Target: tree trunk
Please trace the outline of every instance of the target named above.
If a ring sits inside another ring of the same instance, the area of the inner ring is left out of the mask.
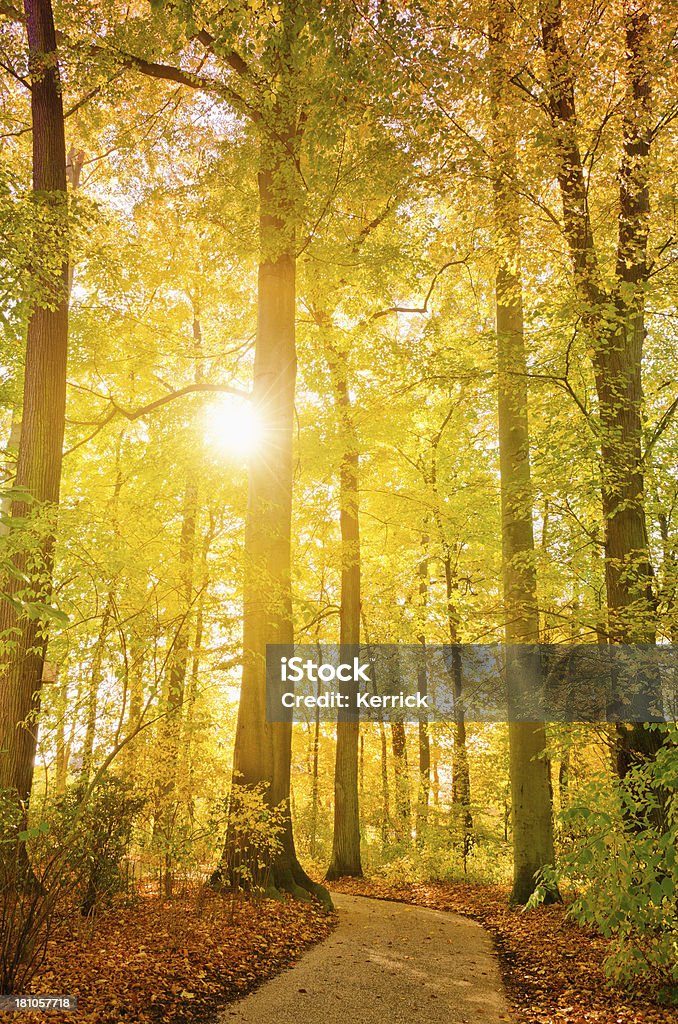
[[[281,852],[272,867],[272,884],[300,895],[310,892],[327,901],[326,890],[311,881],[300,866],[295,851],[289,803],[292,724],[266,722],[266,644],[293,644],[291,588],[291,518],[293,475],[292,447],[296,369],[295,321],[295,235],[289,203],[279,192],[289,186],[289,158],[272,141],[262,141],[261,168],[258,177],[260,208],[260,237],[261,259],[258,276],[258,313],[252,401],[264,427],[264,442],[250,460],[248,503],[245,536],[245,567],[243,617],[243,672],[234,751],[233,787],[267,785],[267,799],[272,806],[283,805],[285,818]],[[223,864],[228,863],[227,852],[230,839],[227,835]],[[293,132],[289,132],[290,145],[296,141]]]
[[[610,643],[656,643],[656,611],[645,514],[644,482],[641,454],[642,430],[642,355],[644,339],[644,287],[649,275],[647,244],[649,225],[649,158],[651,138],[651,93],[648,60],[651,46],[649,10],[628,0],[623,4],[627,93],[621,163],[616,276],[612,289],[604,288],[588,208],[588,184],[585,178],[578,139],[573,67],[564,38],[560,0],[541,0],[540,25],[546,63],[548,99],[563,209],[564,229],[592,357],[599,407],[602,507],[605,530],[605,577],[608,612],[608,638]],[[637,723],[618,728],[618,771],[622,779],[637,760],[656,753],[662,737]]]
[[[320,725],[320,709],[316,706],[314,713],[312,748],[311,789],[311,813],[310,836],[310,852],[312,859],[317,856],[317,835],[319,804],[319,747]]]
[[[56,746],[55,767],[55,795],[60,798],[65,793],[70,756],[70,741],[66,736],[66,717],[68,706],[68,694],[69,678],[66,666],[61,665],[57,704]]]
[[[453,553],[448,538],[442,512],[438,487],[437,456],[442,437],[454,409],[452,405],[432,441],[431,464],[431,484],[434,500],[434,516],[441,544],[445,583],[446,608],[449,640],[451,645],[453,677],[453,689],[455,701],[453,735],[454,739],[453,756],[453,790],[452,799],[455,813],[461,821],[462,844],[464,867],[472,843],[473,823],[471,808],[471,794],[469,764],[466,742],[466,729],[462,703],[463,687],[462,660],[459,645],[459,613],[455,599],[457,590],[456,571],[453,561]]]
[[[426,833],[431,786],[431,766],[429,724],[423,717],[418,724],[419,780],[417,799],[416,828],[417,846],[423,845]],[[426,643],[425,616],[428,599],[428,569],[429,563],[428,550],[429,538],[427,534],[423,534],[421,540],[423,555],[418,565],[420,609],[422,618],[417,639],[424,651]],[[418,692],[424,696],[428,693],[428,683],[425,659],[422,659],[418,672]]]
[[[92,769],[94,745],[95,740],[99,690],[103,679],[103,661],[112,609],[113,594],[109,592],[103,612],[99,631],[93,653],[87,697],[85,734],[83,744],[81,779],[87,785]]]
[[[179,771],[181,733],[184,705],[193,594],[196,523],[198,508],[198,487],[195,472],[191,469],[188,473],[185,488],[179,550],[179,569],[178,608],[179,618],[169,662],[165,691],[165,716],[161,724],[161,759],[158,764],[160,773],[156,783],[157,806],[154,833],[162,838],[165,858],[164,889],[166,898],[172,896],[174,866],[173,839],[180,810],[176,792]]]
[[[340,471],[341,590],[340,615],[340,644],[354,646],[356,654],[360,640],[361,560],[359,520],[359,459],[347,379],[347,356],[328,338],[326,342],[326,352],[333,384],[343,450]],[[362,877],[360,849],[359,793],[358,788],[359,717],[357,713],[340,709],[338,714],[334,788],[334,822],[332,855],[326,878],[331,881],[344,876]],[[357,682],[347,683],[345,691],[354,705]],[[344,656],[347,661],[354,655],[349,651]]]
[[[58,271],[48,278],[44,266],[32,268],[36,293],[28,324],[21,433],[15,486],[27,490],[36,505],[16,500],[11,507],[13,520],[40,509],[38,563],[23,550],[14,557],[15,573],[6,582],[6,590],[14,600],[45,603],[50,601],[54,538],[54,509],[59,499],[65,415],[68,330],[67,184],[63,108],[53,15],[50,0],[25,0],[24,6],[28,39],[31,92],[33,183],[36,206],[40,206],[33,252],[57,252]],[[0,635],[6,639],[0,701],[0,786],[15,790],[22,801],[29,800],[37,738],[40,691],[46,641],[45,624],[17,610],[16,605],[5,601],[0,609]],[[28,588],[19,576],[28,574]]]
[[[525,347],[520,269],[520,218],[515,181],[516,161],[515,134],[507,87],[506,48],[510,40],[510,6],[501,4],[493,10],[490,34],[494,60],[490,86],[493,134],[492,171],[497,259],[496,282],[496,313],[498,376],[498,421],[501,491],[503,581],[506,643],[506,676],[509,695],[521,688],[526,667],[524,657],[517,661],[513,645],[539,644],[539,621],[532,513],[533,504],[530,469]],[[514,862],[512,901],[525,903],[534,890],[536,872],[554,862],[551,798],[544,723],[509,721],[510,773],[512,796],[512,831]],[[530,666],[535,684],[541,670],[536,653]],[[557,892],[550,892],[549,899],[557,898]]]
[[[406,735],[404,723],[393,721],[391,725],[391,730],[394,766],[395,796],[395,820],[396,836],[399,842],[409,844],[411,840],[411,807]]]
[[[379,722],[380,739],[382,798],[381,833],[382,847],[383,851],[388,843],[391,822],[390,807],[390,797],[388,773],[388,752],[387,737],[384,722]]]

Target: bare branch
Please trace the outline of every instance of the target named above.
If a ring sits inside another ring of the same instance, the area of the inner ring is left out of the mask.
[[[645,462],[651,453],[655,445],[669,425],[678,407],[678,396],[663,414],[652,433],[645,450],[642,461]]]
[[[178,399],[194,393],[225,393],[248,400],[252,397],[250,393],[233,385],[203,382],[190,385],[176,391],[172,391],[158,399],[134,410],[127,409],[118,404],[110,395],[103,395],[84,388],[96,397],[108,402],[109,407],[102,420],[95,424],[95,429],[90,434],[65,452],[64,456],[68,455],[91,440],[119,414],[131,422],[141,418]]]
[[[442,266],[434,275],[422,305],[418,307],[407,307],[395,305],[376,312],[371,315],[368,322],[371,322],[392,313],[417,314],[427,314],[429,311],[427,307],[436,284],[441,275],[448,269],[452,267],[466,264],[469,257],[468,255],[460,259],[449,261]]]

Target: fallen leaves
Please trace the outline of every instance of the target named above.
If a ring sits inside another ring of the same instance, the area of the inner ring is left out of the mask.
[[[503,887],[462,884],[426,883],[407,885],[395,885],[373,880],[354,880],[344,879],[331,885],[336,891],[404,902],[465,915],[481,922],[493,936],[506,988],[520,1024],[678,1024],[678,1010],[659,1006],[648,998],[611,989],[607,984],[603,968],[608,942],[591,931],[583,929],[567,918],[564,906],[542,907],[525,912],[508,904],[509,890]]]
[[[133,908],[116,908],[98,917],[93,923],[83,921],[74,913],[61,913],[54,923],[44,964],[31,985],[31,992],[77,995],[77,1013],[21,1013],[20,1024],[67,1024],[117,1024],[121,1022],[144,1024],[159,1021],[193,1024],[210,1018],[220,1007],[240,997],[296,960],[308,947],[327,936],[337,920],[316,905],[287,899],[277,901],[241,897],[235,904],[228,895],[202,891],[167,902],[146,893]],[[0,1013],[0,1020],[17,1024],[16,1014]]]

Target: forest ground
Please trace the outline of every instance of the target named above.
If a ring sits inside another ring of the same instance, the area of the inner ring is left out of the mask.
[[[120,903],[88,922],[72,911],[55,918],[44,963],[28,988],[32,993],[77,995],[80,1004],[76,1014],[0,1013],[0,1020],[23,1024],[80,1024],[149,1023],[160,1020],[180,1024],[209,1024],[221,1010],[221,1021],[248,1021],[234,1002],[295,963],[312,945],[323,943],[309,955],[323,965],[332,946],[325,942],[337,924],[337,915],[326,913],[313,904],[239,897],[237,901],[202,888],[182,893],[169,902],[147,891],[126,905]],[[508,889],[503,886],[437,883],[399,884],[366,879],[335,882],[331,888],[341,910],[343,894],[416,905],[471,918],[483,924],[493,939],[510,1006],[510,1018],[521,1024],[678,1024],[678,1009],[663,1008],[643,996],[631,996],[607,986],[603,966],[607,941],[569,921],[563,906],[543,907],[526,912],[508,906]],[[298,981],[300,968],[283,975],[305,1002],[313,987]],[[320,992],[323,996],[345,982],[326,973],[327,982]],[[432,953],[436,944],[424,937],[420,943],[425,957]],[[388,902],[381,922],[388,922],[394,910]],[[352,984],[358,968],[347,954]],[[344,1003],[340,1019],[349,1024]],[[420,981],[410,987],[416,994]]]
[[[660,1006],[650,999],[613,989],[607,984],[603,964],[609,943],[592,931],[583,929],[569,919],[563,905],[541,907],[528,911],[508,905],[509,889],[503,886],[443,883],[395,884],[377,880],[344,880],[332,884],[332,890],[433,908],[467,916],[479,921],[492,935],[508,997],[518,1024],[669,1024],[678,1024],[678,1010]]]
[[[213,1020],[217,1011],[296,961],[309,947],[327,936],[336,924],[336,916],[313,904],[287,900],[252,899],[240,895],[234,903],[229,896],[200,887],[167,901],[146,890],[127,907],[120,903],[90,920],[80,918],[76,910],[55,915],[44,962],[26,990],[36,994],[77,996],[78,1006],[76,1013],[0,1012],[0,1020],[19,1024],[118,1024],[122,1022],[145,1024],[156,1021],[190,1024]]]

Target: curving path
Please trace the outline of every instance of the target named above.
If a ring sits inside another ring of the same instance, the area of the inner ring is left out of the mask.
[[[489,936],[479,924],[454,914],[384,901],[332,893],[339,915],[339,925],[328,939],[308,952],[298,963],[219,1015],[220,1024],[415,1024],[498,1024],[511,1020]]]

